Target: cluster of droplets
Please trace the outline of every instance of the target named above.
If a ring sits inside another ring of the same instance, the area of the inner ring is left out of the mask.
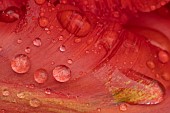
[[[162,65],[163,63],[163,65],[168,63],[170,59],[169,60],[169,55],[167,51],[163,50],[160,50],[156,56],[157,59],[158,57],[158,61],[159,60]],[[146,63],[147,67],[152,70],[154,70],[156,67],[156,65],[154,61],[150,60],[149,59]],[[161,75],[162,78],[167,81],[169,81],[170,79],[170,74],[167,72],[163,72]],[[159,77],[161,76],[159,74],[156,74],[157,79]]]
[[[20,55],[16,55],[11,61],[11,67],[14,72],[21,74],[28,72],[31,66],[30,60],[28,56],[24,54],[18,54]],[[68,81],[71,77],[71,72],[70,68],[64,65],[60,65],[56,66],[53,70],[53,76],[55,79],[56,80],[59,82],[64,82]],[[46,70],[41,68],[42,69],[37,69],[34,73],[34,80],[38,83],[43,83],[47,80],[48,76],[48,74]],[[70,65],[72,62],[72,60],[69,59],[68,62]]]

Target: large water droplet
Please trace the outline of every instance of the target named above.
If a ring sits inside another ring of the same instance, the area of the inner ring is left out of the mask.
[[[9,23],[14,22],[20,18],[21,18],[21,17],[23,14],[23,12],[18,8],[14,6],[10,6],[12,7],[9,7],[5,10],[4,11],[0,11],[0,21],[3,22]]]
[[[34,74],[34,80],[38,83],[44,83],[47,79],[48,75],[46,70],[44,69],[39,69],[35,71]]]
[[[159,60],[163,63],[167,63],[169,60],[169,56],[167,52],[165,51],[161,51],[163,50],[159,51],[158,56]]]
[[[30,60],[27,55],[23,54],[19,54],[15,56],[11,61],[11,67],[14,72],[19,73],[24,73],[28,72],[29,68],[30,70],[30,64],[31,66],[30,61]]]
[[[39,47],[40,47],[42,43],[41,44],[41,39],[39,38],[35,38],[33,41],[33,45]]]
[[[58,20],[61,24],[63,27],[64,28],[69,32],[76,35],[77,36],[86,36],[89,32],[91,28],[91,26],[88,20],[86,19],[88,18],[86,18],[79,13],[75,11],[69,10],[71,11],[67,10],[65,11],[59,12],[57,16]]]
[[[29,103],[31,107],[35,107],[35,108],[40,106],[41,105],[41,101],[39,99],[35,98],[34,98],[30,100]]]
[[[59,82],[66,82],[70,80],[71,76],[71,72],[70,68],[64,65],[58,65],[60,66],[56,66],[53,70],[53,76],[55,79],[56,80]]]

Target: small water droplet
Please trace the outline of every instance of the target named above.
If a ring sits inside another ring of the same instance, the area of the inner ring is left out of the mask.
[[[31,51],[30,47],[26,47],[25,50],[25,51],[28,55]]]
[[[28,71],[30,68],[30,60],[27,55],[23,54],[19,54],[15,56],[11,61],[11,67],[14,72],[19,73],[24,73],[28,72]]]
[[[155,68],[155,63],[152,61],[147,61],[146,64],[148,67],[148,68],[153,69]]]
[[[73,63],[72,59],[68,59],[67,62],[68,64],[72,64]]]
[[[6,89],[5,88],[2,92],[2,95],[6,97],[10,95],[10,92]]]
[[[73,41],[76,43],[80,43],[81,42],[81,38],[77,38]]]
[[[127,109],[127,105],[124,103],[120,104],[119,107],[120,111],[126,111]]]
[[[24,99],[26,97],[26,93],[24,92],[19,92],[18,94],[17,92],[17,97],[21,99]]]
[[[40,27],[47,27],[49,23],[49,22],[48,18],[44,17],[40,17],[39,19],[39,23]]]
[[[170,81],[170,74],[167,72],[165,72],[162,74],[162,78],[167,81]]]
[[[5,113],[7,111],[5,109],[1,109],[1,113]]]
[[[97,108],[97,111],[100,112],[101,112],[101,108]]]
[[[44,83],[47,79],[48,76],[46,75],[48,75],[46,70],[44,69],[39,69],[35,71],[34,74],[34,80],[38,83]]]
[[[44,4],[46,0],[34,0],[36,4],[37,3],[39,5],[40,5]]]
[[[159,50],[158,56],[159,60],[163,63],[167,63],[169,60],[169,54],[165,51],[161,50],[160,52]]]
[[[66,50],[65,46],[63,45],[62,44],[59,48],[59,49],[61,52],[65,52]]]
[[[40,47],[42,43],[41,44],[41,39],[39,38],[35,38],[33,41],[33,45],[39,47]]]
[[[45,94],[50,95],[51,93],[51,89],[47,88],[45,90]]]
[[[35,108],[40,106],[41,105],[41,101],[39,99],[35,98],[34,98],[30,100],[29,103],[31,107],[35,107]]]
[[[56,80],[59,82],[66,82],[70,80],[71,76],[71,72],[70,68],[64,65],[58,65],[60,66],[56,66],[53,70],[53,76],[55,79]]]
[[[22,42],[22,39],[18,39],[17,42],[19,44],[23,43]]]
[[[59,42],[60,41],[64,40],[64,38],[61,34],[58,38]]]

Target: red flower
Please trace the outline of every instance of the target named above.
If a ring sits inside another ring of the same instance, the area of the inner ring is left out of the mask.
[[[142,0],[89,0],[34,0],[0,0],[0,25],[1,29],[0,34],[0,92],[0,104],[1,112],[10,113],[27,113],[31,112],[42,113],[93,113],[97,112],[108,113],[118,113],[125,110],[129,113],[135,113],[139,112],[150,113],[156,111],[159,113],[168,113],[168,104],[170,100],[168,97],[169,91],[170,69],[169,54],[170,50],[169,33],[169,7],[168,0],[152,0],[148,1]],[[116,108],[119,104],[119,109]],[[152,105],[159,104],[156,106]]]

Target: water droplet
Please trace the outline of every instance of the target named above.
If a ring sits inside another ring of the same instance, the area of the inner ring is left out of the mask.
[[[67,62],[68,64],[72,64],[73,63],[72,59],[68,59]]]
[[[23,17],[23,12],[18,8],[14,6],[10,6],[12,7],[9,7],[5,10],[4,11],[0,11],[0,21],[2,22],[9,23],[17,21],[22,15]]]
[[[56,80],[59,82],[66,82],[70,80],[71,76],[71,72],[70,68],[64,65],[58,65],[60,66],[56,66],[53,70],[53,76],[55,79]]]
[[[77,38],[73,41],[76,43],[80,43],[81,42],[81,38]]]
[[[169,56],[167,52],[162,50],[160,52],[159,50],[158,56],[159,60],[163,63],[167,63],[169,60]]]
[[[50,95],[51,93],[51,89],[47,88],[45,90],[45,94],[46,94]]]
[[[65,52],[66,50],[65,46],[63,45],[62,44],[59,48],[59,49],[61,52]]]
[[[87,18],[81,14],[77,12],[71,10],[67,10],[65,11],[59,12],[57,16],[58,21],[60,22],[63,27],[64,28],[70,33],[75,35],[78,36],[86,36],[89,32],[91,28],[91,26]]]
[[[18,94],[17,92],[17,97],[21,99],[24,99],[26,97],[26,93],[24,92],[19,92]]]
[[[24,73],[28,72],[28,71],[30,68],[30,61],[28,57],[29,56],[27,56],[24,54],[19,54],[15,56],[11,61],[11,67],[14,72],[19,73]]]
[[[49,22],[48,18],[44,17],[40,17],[39,19],[39,23],[40,27],[47,27],[49,23]]]
[[[153,69],[155,68],[155,63],[152,61],[147,61],[146,64],[148,67],[148,68]]]
[[[59,42],[60,41],[64,40],[64,38],[61,34],[58,38]]]
[[[53,61],[52,60],[51,65],[54,65],[56,63]]]
[[[124,103],[123,103],[119,105],[119,109],[122,111],[126,111],[127,109],[127,105]]]
[[[5,88],[2,92],[2,95],[5,96],[9,96],[10,94],[10,92],[6,89]]]
[[[41,105],[41,101],[39,99],[35,98],[34,98],[30,100],[29,103],[31,107],[35,107],[35,108],[40,106]]]
[[[19,44],[23,43],[22,42],[22,39],[18,39],[17,42]]]
[[[5,113],[7,111],[5,109],[1,109],[1,113]]]
[[[33,41],[33,45],[39,47],[40,47],[42,43],[41,44],[41,39],[39,38],[35,38]]]
[[[47,80],[48,76],[47,71],[44,69],[39,69],[35,71],[34,74],[34,80],[38,83],[43,83]]]
[[[30,47],[26,47],[25,50],[25,52],[29,54],[31,51]]]
[[[162,74],[162,78],[167,81],[170,81],[170,74],[167,72],[165,72]]]
[[[40,5],[44,4],[46,0],[34,0],[36,4],[37,3],[39,5]]]
[[[101,108],[97,108],[97,111],[100,112],[101,112]]]

